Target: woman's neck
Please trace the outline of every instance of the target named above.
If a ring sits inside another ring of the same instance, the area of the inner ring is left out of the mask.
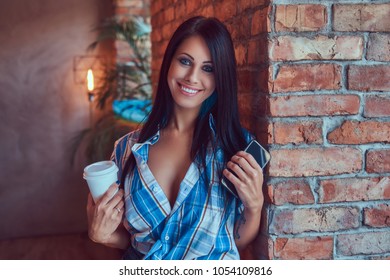
[[[174,111],[170,121],[169,122],[167,128],[172,131],[174,131],[178,133],[192,133],[194,130],[196,122],[197,117],[199,112],[186,109],[181,110],[177,108]]]

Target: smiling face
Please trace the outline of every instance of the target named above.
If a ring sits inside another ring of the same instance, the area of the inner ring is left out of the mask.
[[[192,36],[182,42],[176,51],[171,62],[167,77],[167,81],[175,104],[175,109],[199,110],[204,100],[205,100],[215,91],[215,83],[213,69],[210,52],[203,38],[199,36]]]

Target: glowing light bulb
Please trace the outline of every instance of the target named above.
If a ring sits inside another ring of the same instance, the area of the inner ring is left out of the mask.
[[[89,69],[87,75],[87,83],[88,91],[91,92],[94,90],[94,78],[93,74],[92,69]]]

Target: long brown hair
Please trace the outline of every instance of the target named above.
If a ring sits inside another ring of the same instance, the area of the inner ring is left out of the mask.
[[[172,115],[174,102],[168,84],[167,77],[169,68],[174,55],[177,49],[182,42],[189,37],[197,35],[202,37],[206,43],[209,49],[213,66],[213,70],[215,81],[215,91],[208,99],[203,102],[194,130],[193,139],[191,150],[191,159],[200,163],[200,167],[205,166],[205,162],[208,144],[213,137],[209,125],[209,115],[212,114],[214,118],[216,129],[216,138],[212,143],[215,151],[216,146],[221,148],[224,154],[224,164],[238,151],[244,149],[246,144],[239,118],[237,100],[237,85],[236,62],[233,44],[230,34],[225,25],[215,18],[208,18],[197,16],[189,19],[182,23],[173,34],[167,47],[162,63],[156,95],[151,113],[141,130],[138,142],[141,143],[147,140],[159,131],[158,130],[166,127]],[[122,173],[122,184],[128,172],[134,168],[135,164],[135,158],[131,154],[126,163]],[[220,173],[222,177],[222,167]]]

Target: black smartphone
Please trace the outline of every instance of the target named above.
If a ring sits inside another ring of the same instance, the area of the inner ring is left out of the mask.
[[[252,155],[255,159],[262,169],[266,166],[270,159],[270,155],[256,140],[252,140],[245,149],[244,151]],[[223,176],[222,180],[222,184],[236,197],[238,198],[238,195],[234,185],[228,179]],[[231,172],[234,174],[233,170]]]

